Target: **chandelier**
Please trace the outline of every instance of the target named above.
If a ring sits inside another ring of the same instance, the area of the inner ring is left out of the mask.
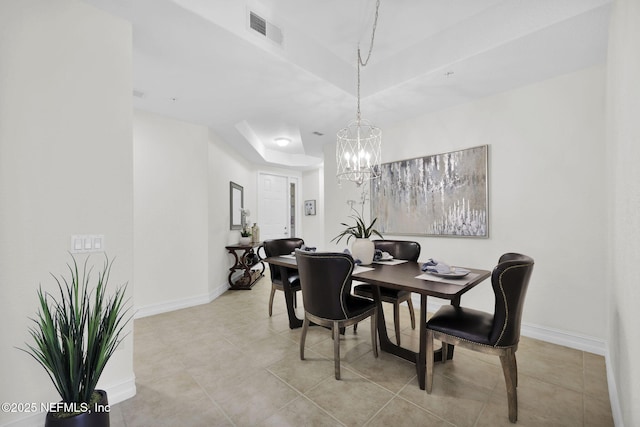
[[[356,119],[352,121],[344,128],[337,132],[336,158],[337,166],[337,177],[339,181],[346,180],[353,182],[358,186],[367,180],[379,177],[380,173],[381,151],[381,130],[366,120],[361,118],[360,103],[360,68],[366,66],[371,56],[377,24],[380,0],[377,0],[374,21],[369,50],[366,60],[362,60],[359,44],[357,51],[357,110]]]

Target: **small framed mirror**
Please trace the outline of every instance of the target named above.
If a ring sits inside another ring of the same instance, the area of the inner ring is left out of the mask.
[[[243,187],[235,183],[230,181],[230,230],[239,230],[242,228],[241,217],[241,209],[244,208],[243,201]]]

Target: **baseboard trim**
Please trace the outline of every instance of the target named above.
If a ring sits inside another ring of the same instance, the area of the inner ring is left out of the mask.
[[[583,351],[603,356],[605,355],[606,347],[605,341],[597,338],[575,333],[536,325],[523,323],[521,330],[522,335],[529,337]]]
[[[114,405],[135,396],[136,392],[135,375],[131,375],[128,379],[122,382],[115,384],[102,386],[98,387],[104,389],[107,393],[109,405]]]
[[[156,304],[135,307],[135,311],[134,318],[141,318],[155,315],[191,307],[209,303],[220,296],[229,289],[229,285],[224,283],[211,291],[207,294]]]
[[[609,347],[607,347],[605,354],[605,358],[607,379],[609,395],[614,426],[619,427],[624,427],[624,423],[618,393],[616,379],[611,362],[611,356]]]
[[[209,295],[209,302],[213,301],[214,300],[229,290],[229,285],[225,281],[225,283],[219,286],[215,289],[210,292]]]
[[[562,330],[547,327],[528,323],[523,323],[521,329],[521,334],[527,337],[537,339],[559,345],[604,356],[606,349],[606,345],[605,341],[597,338]],[[446,301],[432,298],[428,301],[427,310],[430,312],[435,312],[443,305],[450,304]],[[417,302],[419,308],[419,298],[416,302],[414,299],[414,306]]]

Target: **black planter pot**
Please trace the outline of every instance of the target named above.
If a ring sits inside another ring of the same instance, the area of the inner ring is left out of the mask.
[[[106,392],[102,390],[95,390],[101,397],[97,403],[91,407],[87,407],[88,410],[77,415],[69,417],[61,417],[59,412],[48,411],[45,422],[45,427],[110,427],[109,406]]]

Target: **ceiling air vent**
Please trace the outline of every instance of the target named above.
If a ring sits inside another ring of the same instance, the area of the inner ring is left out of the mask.
[[[270,40],[282,46],[283,39],[283,35],[281,29],[274,25],[268,22],[263,18],[253,12],[249,12],[249,24],[250,28],[264,36]]]
[[[252,12],[250,12],[250,28],[251,28],[256,31],[265,36],[266,36],[266,20],[262,18],[256,14]]]

